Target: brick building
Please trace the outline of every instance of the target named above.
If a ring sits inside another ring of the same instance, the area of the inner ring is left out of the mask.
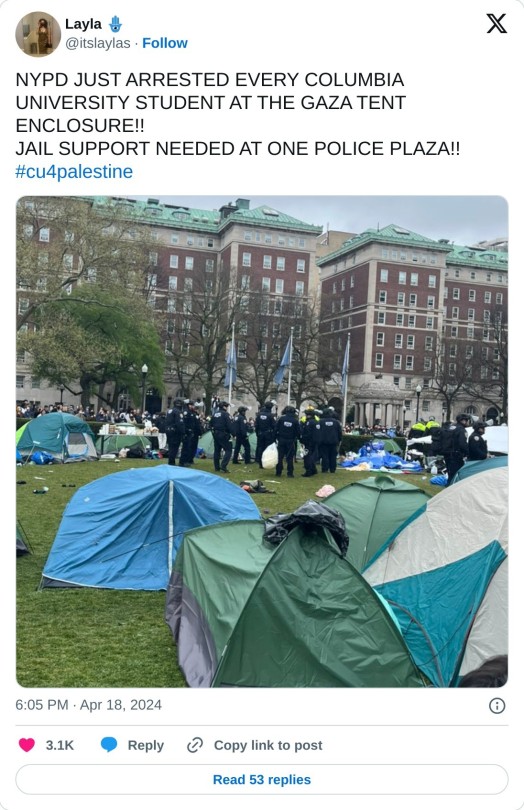
[[[346,241],[339,249],[317,261],[321,271],[321,357],[330,358],[323,371],[341,369],[348,333],[350,337],[350,403],[356,400],[355,422],[369,424],[388,415],[379,402],[362,401],[359,390],[377,377],[394,384],[402,395],[404,426],[414,423],[418,409],[420,417],[443,419],[463,410],[488,418],[501,419],[507,417],[506,358],[507,290],[507,253],[483,248],[458,247],[445,240],[436,241],[394,225],[376,230],[370,229]]]

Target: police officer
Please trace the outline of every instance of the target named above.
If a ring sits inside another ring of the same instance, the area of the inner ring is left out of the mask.
[[[182,466],[193,464],[194,456],[196,451],[195,444],[195,437],[198,442],[199,420],[194,407],[194,401],[188,400],[183,411],[183,418],[185,431],[180,456],[179,465]]]
[[[329,472],[334,474],[336,471],[338,447],[342,438],[342,427],[340,422],[334,415],[332,409],[325,409],[319,423],[320,428],[319,445],[319,452],[323,473]]]
[[[287,466],[287,477],[294,477],[294,461],[296,449],[296,443],[300,435],[300,427],[295,408],[290,405],[283,408],[282,414],[276,422],[275,429],[275,439],[277,444],[278,458],[275,475],[279,478],[282,474],[284,458]]]
[[[273,403],[269,401],[266,402],[257,415],[255,421],[255,430],[257,441],[255,456],[255,460],[262,469],[262,456],[265,449],[274,442],[275,419],[272,413]]]
[[[243,451],[244,464],[251,464],[251,448],[249,440],[250,427],[246,419],[247,406],[240,406],[234,419],[233,431],[235,438],[235,443],[232,462],[234,464],[240,464],[239,457],[239,453],[242,447]]]
[[[468,455],[468,441],[466,429],[470,422],[470,415],[461,412],[456,418],[455,424],[451,424],[448,429],[448,437],[446,441],[446,447],[443,455],[446,466],[447,474],[448,478],[446,486],[451,485],[452,480],[456,473],[464,464],[465,457]]]
[[[308,407],[305,411],[301,428],[301,433],[300,440],[305,449],[304,460],[304,470],[303,477],[311,477],[317,474],[316,464],[318,457],[318,448],[320,436],[320,423],[313,407]]]
[[[232,420],[227,411],[229,403],[223,400],[219,402],[219,406],[211,418],[211,429],[214,441],[214,452],[213,459],[215,472],[229,473],[227,466],[230,460],[232,452],[232,444],[231,440],[232,432]]]
[[[488,456],[488,448],[487,443],[484,437],[486,424],[481,421],[477,421],[473,427],[473,431],[469,437],[468,442],[468,460],[474,461],[479,460],[485,460]]]
[[[166,417],[166,432],[168,448],[168,465],[176,465],[176,458],[182,441],[184,436],[184,423],[182,411],[183,407],[183,401],[177,398],[174,402],[173,407],[168,413]]]

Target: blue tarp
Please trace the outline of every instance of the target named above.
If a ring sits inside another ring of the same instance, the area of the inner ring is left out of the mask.
[[[172,566],[185,531],[200,526],[240,519],[260,519],[259,510],[247,492],[227,480],[213,474],[163,464],[156,468],[133,469],[103,477],[79,489],[74,495],[66,508],[57,534],[43,572],[43,586],[81,586],[141,590],[161,590],[167,587]]]
[[[358,457],[351,459],[347,459],[340,464],[341,467],[348,468],[355,467],[364,462],[369,463],[372,469],[395,469],[412,472],[421,472],[425,469],[416,461],[405,461],[398,456],[384,451],[362,453],[362,449]]]

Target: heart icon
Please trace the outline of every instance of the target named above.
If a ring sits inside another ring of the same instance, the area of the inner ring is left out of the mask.
[[[26,752],[28,752],[33,748],[35,744],[35,740],[32,738],[21,738],[19,741],[19,745],[22,750]]]

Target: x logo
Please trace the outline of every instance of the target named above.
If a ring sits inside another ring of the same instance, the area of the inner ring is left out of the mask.
[[[506,15],[504,12],[498,19],[493,13],[488,13],[487,15],[490,20],[493,24],[491,28],[489,29],[487,33],[491,33],[495,29],[502,33],[507,33],[507,30],[502,26],[501,21]]]

